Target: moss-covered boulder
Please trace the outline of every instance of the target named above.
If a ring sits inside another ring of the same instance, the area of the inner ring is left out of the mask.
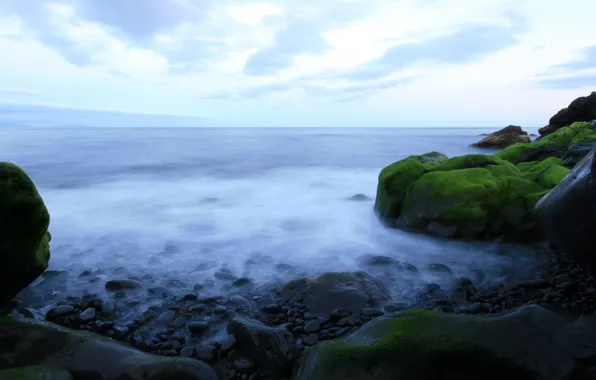
[[[119,380],[123,379],[138,380],[164,380],[168,379],[191,380],[218,380],[219,378],[210,366],[198,360],[188,358],[162,357],[142,352],[117,341],[88,332],[74,331],[48,323],[24,318],[7,316],[0,318],[0,371],[16,367],[33,366],[41,366],[64,370],[71,374],[75,380]]]
[[[521,380],[551,380],[578,379],[596,353],[596,347],[590,343],[596,341],[596,328],[594,321],[588,318],[570,320],[538,306],[526,306],[507,314],[485,317],[466,315],[453,315],[423,310],[409,310],[378,318],[364,325],[361,329],[341,340],[325,342],[307,350],[295,375],[296,380],[429,380],[433,379],[498,380],[506,379]]]
[[[24,367],[18,367],[0,371],[0,379],[5,380],[73,380],[73,379],[69,372],[62,370],[49,367],[35,366],[26,366]]]
[[[33,182],[22,169],[11,163],[0,163],[0,304],[7,302],[39,276],[47,267],[50,256],[49,243],[51,237],[48,231],[50,217],[47,209]]]

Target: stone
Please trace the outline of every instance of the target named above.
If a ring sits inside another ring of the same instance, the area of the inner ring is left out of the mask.
[[[211,361],[216,357],[216,353],[217,349],[214,345],[208,344],[201,344],[196,347],[196,354],[199,359],[206,361]]]
[[[470,145],[474,147],[485,148],[503,148],[518,143],[530,143],[531,141],[527,133],[518,126],[510,125],[500,130],[490,134],[478,142]]]
[[[316,319],[312,319],[314,320],[311,320],[305,324],[304,329],[305,332],[315,332],[321,329],[321,323]]]
[[[167,310],[169,311],[165,311],[160,314],[157,320],[158,322],[167,323],[168,323],[173,321],[175,317],[175,311],[171,310]]]
[[[282,378],[290,374],[294,363],[298,356],[299,352],[296,348],[295,342],[292,333],[284,328],[266,326],[257,321],[252,320],[240,317],[235,317],[228,325],[228,333],[234,336],[236,341],[236,351],[242,356],[248,357],[254,360],[268,377],[275,379]]]
[[[319,276],[300,278],[283,285],[278,291],[279,296],[287,300],[302,299],[304,304],[309,311],[318,317],[328,319],[334,310],[345,310],[353,314],[359,315],[364,308],[371,307],[382,307],[391,300],[388,289],[382,283],[365,272],[360,271],[356,272],[327,272]]]
[[[313,334],[309,334],[303,341],[306,345],[314,345],[319,339],[319,335],[315,333],[311,333]]]
[[[70,305],[61,305],[51,309],[48,313],[48,317],[53,317],[66,315],[71,313],[74,311],[74,307]]]
[[[192,335],[201,335],[207,330],[209,326],[208,322],[203,321],[200,321],[196,322],[191,322],[187,324],[187,327],[189,331],[190,331]]]
[[[570,256],[585,270],[593,275],[596,275],[596,234],[593,233],[596,229],[596,182],[594,178],[596,166],[596,147],[578,163],[569,175],[535,205],[535,212],[547,239],[560,251],[564,252]]]
[[[18,367],[4,370],[0,370],[0,379],[5,380],[73,380],[73,379],[69,372],[64,370],[49,367],[39,366],[26,366],[22,367]]]
[[[117,279],[115,280],[111,280],[107,281],[105,285],[105,289],[111,291],[130,290],[135,289],[139,289],[143,287],[141,282],[135,280],[129,279]]]
[[[17,362],[19,366],[28,366],[41,365],[70,372],[74,379],[133,379],[156,380],[168,379],[199,380],[218,380],[216,373],[206,364],[196,359],[161,357],[145,353],[116,341],[86,331],[73,331],[50,323],[16,317],[0,317],[0,369]]]
[[[374,380],[397,379],[420,380],[449,378],[494,380],[511,379],[518,380],[535,379],[566,380],[592,363],[596,353],[596,346],[588,342],[596,342],[596,320],[586,317],[571,319],[535,305],[530,305],[499,315],[481,317],[464,314],[457,315],[417,309],[412,309],[380,317],[366,324],[362,328],[342,339],[322,342],[305,352],[295,376],[295,380],[352,380],[369,379]]]
[[[539,129],[540,136],[546,136],[555,132],[561,128],[569,125],[575,122],[590,122],[596,119],[596,92],[592,92],[590,95],[577,98],[570,103],[568,107],[562,109],[550,118],[548,125],[540,129]]]
[[[251,305],[250,301],[249,301],[245,298],[239,295],[234,295],[230,297],[230,304],[232,304],[235,308],[242,309],[250,309]]]
[[[47,209],[33,182],[25,172],[15,164],[0,161],[0,306],[5,305],[37,278],[47,269],[50,256],[49,244],[51,237],[48,228],[50,217]]]
[[[87,308],[86,310],[82,312],[79,316],[79,318],[82,322],[86,322],[90,321],[94,319],[96,315],[96,310],[93,308]]]
[[[348,197],[347,200],[349,201],[366,202],[371,201],[373,200],[369,197],[363,194],[355,194],[355,195]]]

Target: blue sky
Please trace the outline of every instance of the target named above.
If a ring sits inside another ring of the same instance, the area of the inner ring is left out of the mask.
[[[62,107],[120,110],[129,112],[192,115],[214,124],[258,126],[455,126],[500,127],[512,123],[535,128],[546,124],[549,117],[576,97],[596,91],[596,22],[596,0],[545,1],[541,0],[277,0],[263,1],[241,0],[0,0],[0,103],[58,105]]]

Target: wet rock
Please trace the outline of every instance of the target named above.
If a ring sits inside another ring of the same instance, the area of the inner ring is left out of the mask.
[[[96,314],[96,310],[93,308],[87,308],[86,310],[79,315],[79,319],[83,322],[87,322],[92,320],[95,318]]]
[[[157,322],[168,323],[174,320],[175,316],[175,311],[171,310],[169,310],[160,314],[157,320],[159,321]]]
[[[361,315],[361,316],[366,317],[377,317],[383,315],[384,315],[384,311],[380,309],[374,308],[366,308],[362,310]]]
[[[197,335],[197,336],[201,335],[207,330],[209,326],[208,322],[203,321],[199,321],[197,322],[191,322],[187,324],[188,329],[191,333],[193,335]]]
[[[249,286],[253,284],[253,281],[249,278],[244,277],[236,279],[232,282],[232,286],[235,287],[242,287]]]
[[[257,362],[265,374],[271,378],[281,378],[290,374],[294,362],[298,355],[298,351],[295,346],[295,342],[292,333],[284,328],[267,327],[259,322],[239,317],[235,317],[228,325],[228,332],[236,338],[236,349],[241,356],[249,357]]]
[[[270,303],[272,304],[267,305],[263,310],[268,313],[272,314],[276,314],[280,312],[281,310],[281,309],[278,304]]]
[[[214,273],[214,277],[219,280],[226,281],[233,281],[237,279],[237,276],[233,274],[230,270],[226,268],[222,268]]]
[[[320,330],[321,326],[320,322],[316,319],[312,319],[314,320],[310,320],[304,327],[304,331],[307,332],[315,332],[319,330]]]
[[[302,341],[307,345],[314,345],[319,339],[319,335],[315,333],[313,333],[309,335]]]
[[[245,358],[238,358],[238,359],[234,361],[232,365],[234,369],[240,372],[248,372],[256,369],[256,363],[249,359]]]
[[[66,315],[71,313],[74,311],[74,307],[70,305],[61,305],[51,309],[48,313],[48,317],[53,317]]]
[[[458,305],[463,305],[467,304],[470,300],[472,296],[476,295],[476,290],[472,282],[469,278],[463,277],[459,277],[454,282],[452,294],[453,298]]]
[[[230,299],[230,304],[232,304],[235,308],[242,309],[250,309],[251,305],[250,301],[243,297],[238,295],[233,295]]]
[[[473,147],[492,148],[503,148],[518,143],[530,143],[531,140],[526,132],[522,130],[522,128],[518,126],[510,125],[485,137],[479,142],[472,144]]]
[[[365,202],[371,201],[373,200],[369,197],[363,194],[356,194],[347,198],[348,201],[352,201]]]
[[[381,282],[364,272],[328,272],[319,276],[313,277],[301,278],[290,282],[281,287],[278,292],[281,297],[287,300],[304,299],[303,303],[309,311],[319,317],[328,319],[333,310],[346,310],[359,315],[362,310],[368,307],[381,307],[391,299],[388,290]]]
[[[432,272],[439,273],[445,273],[452,274],[452,273],[451,269],[447,266],[443,264],[438,264],[434,263],[436,264],[429,264],[427,267],[428,270]]]
[[[127,279],[120,279],[118,280],[111,280],[107,281],[105,285],[105,289],[111,291],[130,290],[135,289],[139,289],[143,287],[141,282],[135,280]]]
[[[216,358],[217,349],[214,345],[208,344],[202,344],[198,346],[197,346],[195,350],[197,357],[198,358],[205,361],[211,361]]]
[[[192,347],[186,346],[187,347],[183,347],[180,351],[180,356],[183,357],[191,357],[194,355],[195,351],[196,350]]]

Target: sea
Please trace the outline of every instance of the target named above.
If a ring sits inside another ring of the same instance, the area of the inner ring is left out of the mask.
[[[19,164],[34,181],[51,215],[51,259],[48,273],[60,273],[60,281],[47,281],[50,276],[42,277],[33,284],[39,308],[45,307],[67,296],[104,293],[104,283],[110,279],[128,277],[140,279],[148,286],[164,286],[182,294],[197,285],[213,294],[225,294],[232,291],[228,282],[218,280],[214,275],[223,269],[234,276],[247,278],[255,285],[284,282],[301,276],[321,274],[325,271],[361,271],[363,255],[384,255],[415,266],[420,270],[415,278],[394,276],[390,285],[394,300],[405,302],[431,282],[449,287],[448,279],[426,270],[429,264],[441,263],[448,266],[456,276],[473,276],[481,271],[483,285],[488,286],[519,276],[530,276],[540,259],[533,247],[440,239],[383,226],[373,211],[378,175],[382,168],[409,155],[437,151],[453,156],[488,152],[468,146],[492,129],[443,127],[425,128],[273,128],[169,127],[166,119],[150,127],[117,124],[98,126],[81,120],[60,126],[60,115],[53,115],[52,123],[44,124],[38,113],[16,119],[0,116],[0,160]],[[349,197],[361,193],[371,200],[352,201]],[[47,287],[38,287],[45,280]]]

